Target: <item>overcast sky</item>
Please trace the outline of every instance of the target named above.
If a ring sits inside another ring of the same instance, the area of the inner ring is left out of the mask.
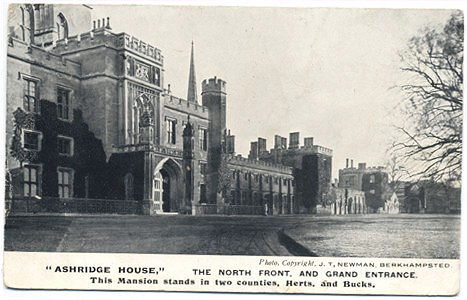
[[[368,165],[383,165],[387,159],[385,152],[393,134],[392,123],[398,123],[399,113],[394,113],[393,107],[400,101],[402,94],[396,89],[390,89],[400,81],[401,76],[398,52],[403,50],[409,38],[417,34],[424,26],[441,26],[453,11],[447,10],[423,10],[266,8],[126,6],[93,6],[94,19],[109,16],[113,31],[129,33],[161,49],[165,58],[165,85],[170,84],[173,94],[186,99],[191,39],[195,44],[195,62],[199,94],[202,79],[217,76],[227,81],[227,125],[236,136],[236,151],[247,156],[249,149],[249,142],[260,136],[268,139],[268,148],[272,148],[274,133],[288,137],[289,132],[300,131],[301,145],[304,137],[314,136],[315,143],[333,149],[333,176],[337,178],[337,170],[345,166],[345,157],[354,158],[355,164],[366,161]]]

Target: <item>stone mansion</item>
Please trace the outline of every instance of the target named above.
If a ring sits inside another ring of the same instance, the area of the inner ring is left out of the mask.
[[[146,214],[173,213],[198,214],[213,213],[270,214],[314,213],[317,205],[329,191],[331,182],[332,150],[313,143],[313,138],[305,138],[305,144],[300,146],[299,133],[291,133],[287,144],[287,138],[276,136],[273,149],[267,150],[265,138],[252,143],[248,158],[235,154],[235,138],[227,127],[226,112],[228,104],[226,82],[215,77],[202,81],[200,95],[197,90],[193,43],[191,50],[187,99],[173,96],[164,80],[164,58],[160,49],[126,33],[116,33],[112,31],[109,18],[91,21],[91,7],[86,5],[35,4],[13,4],[9,6],[7,64],[6,142],[8,187],[7,197],[13,199],[34,199],[28,204],[28,211],[53,211],[66,206],[79,212],[83,202],[87,208],[104,199],[133,203],[134,213]]]

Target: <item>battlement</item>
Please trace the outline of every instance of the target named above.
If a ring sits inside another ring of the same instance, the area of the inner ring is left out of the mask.
[[[310,147],[305,147],[303,146],[299,148],[291,149],[279,149],[281,148],[276,149],[272,148],[270,152],[271,154],[275,152],[287,153],[294,154],[292,153],[305,155],[308,154],[323,154],[328,156],[332,156],[333,154],[333,150],[329,148],[318,145],[314,145]]]
[[[386,172],[386,168],[384,166],[380,166],[362,167],[356,168],[352,166],[351,167],[347,167],[339,170],[339,173],[342,174],[361,174],[365,173],[382,172]]]
[[[312,151],[315,153],[323,154],[331,156],[333,155],[333,150],[329,148],[317,145],[313,145],[311,148]],[[310,149],[310,148],[304,147],[300,149],[303,150],[305,150]]]
[[[386,172],[386,168],[383,166],[370,166],[372,167],[367,167],[366,170],[368,172]]]
[[[56,42],[52,50],[57,53],[67,53],[86,49],[102,45],[117,50],[125,50],[135,52],[145,58],[161,65],[163,64],[163,55],[161,54],[161,50],[126,33],[113,33],[109,27],[102,27],[104,26],[95,28],[89,32],[85,32],[80,34],[56,41]]]
[[[202,94],[205,93],[211,92],[220,93],[226,94],[226,82],[219,78],[216,77],[212,78],[203,80],[202,85]]]
[[[168,94],[164,94],[163,97],[164,102],[164,106],[193,115],[195,115],[204,118],[208,118],[208,111],[209,113],[208,107],[200,105],[196,103]]]
[[[225,158],[228,163],[235,165],[254,168],[267,171],[279,172],[288,175],[292,175],[293,168],[278,164],[275,164],[259,160],[256,160],[243,157],[240,155],[235,156],[233,155],[227,155]]]
[[[13,37],[9,37],[8,46],[8,55],[14,55],[21,58],[30,60],[32,62],[40,66],[47,67],[72,76],[81,76],[81,64],[64,57],[61,55],[52,53],[42,48],[42,47],[31,44],[26,43]]]
[[[102,45],[115,48],[118,46],[116,42],[116,35],[109,30],[103,27],[97,29],[72,36],[63,39],[57,40],[53,46],[52,51],[58,53],[63,53],[72,52],[85,49],[90,48],[97,46]]]

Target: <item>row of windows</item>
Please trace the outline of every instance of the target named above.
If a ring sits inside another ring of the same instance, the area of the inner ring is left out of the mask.
[[[264,178],[266,184],[273,180],[274,184],[279,184],[279,177],[272,176],[268,175],[264,175],[254,174],[247,172],[243,173],[244,180],[248,180],[253,177],[254,182],[258,182]],[[233,170],[232,173],[233,178],[236,179],[241,174],[239,171]],[[289,179],[282,179],[282,183],[284,186],[288,184],[289,180],[292,185],[293,185],[293,180]]]
[[[265,203],[271,199],[271,195],[273,200],[286,200],[293,201],[295,196],[291,195],[283,194],[259,193],[257,192],[232,190],[230,191],[232,203],[237,204],[243,204],[247,203],[249,204],[260,205],[263,203]]]
[[[27,197],[32,197],[39,196],[41,187],[41,167],[37,165],[25,165],[23,168],[23,179],[22,183],[23,189],[23,195]],[[61,198],[68,198],[72,197],[73,193],[73,176],[74,172],[73,169],[60,167],[57,168],[58,184],[58,196]]]
[[[23,109],[28,112],[39,113],[39,96],[38,81],[28,78],[24,78],[23,83]],[[57,115],[59,119],[66,120],[71,120],[71,97],[70,99],[71,90],[60,87],[57,87],[56,93]]]
[[[176,143],[176,128],[177,120],[168,118],[166,120],[167,139],[167,143],[170,144],[175,145]],[[202,128],[198,128],[198,133],[200,149],[204,151],[207,151],[207,129]]]
[[[32,151],[40,151],[42,147],[42,133],[25,129],[23,131],[23,148]],[[57,150],[60,155],[72,156],[74,153],[73,149],[74,145],[73,138],[64,136],[57,136]]]

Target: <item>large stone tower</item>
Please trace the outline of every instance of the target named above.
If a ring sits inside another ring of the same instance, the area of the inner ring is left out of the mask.
[[[208,148],[208,163],[207,167],[208,171],[207,178],[207,198],[209,203],[216,203],[217,190],[219,173],[219,169],[221,164],[223,139],[226,128],[226,82],[215,77],[202,81],[202,104],[209,108],[209,115],[210,121],[209,125]]]

